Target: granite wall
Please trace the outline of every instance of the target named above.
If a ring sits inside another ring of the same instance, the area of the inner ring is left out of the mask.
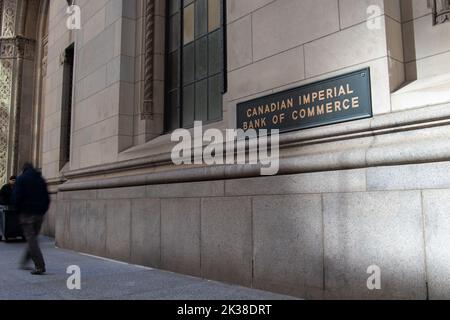
[[[57,246],[127,262],[225,282],[313,299],[349,298],[354,299],[450,299],[450,250],[446,250],[450,235],[450,177],[450,162],[397,166],[221,181],[157,185],[124,188],[68,192],[57,194],[48,218],[55,225]],[[367,290],[368,268],[375,265],[381,268],[381,290]]]

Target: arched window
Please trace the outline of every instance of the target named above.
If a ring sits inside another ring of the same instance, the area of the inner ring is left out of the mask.
[[[166,93],[165,112],[165,130],[170,131],[182,127],[188,128],[193,126],[194,121],[212,122],[222,120],[222,95],[226,92],[225,25],[225,0],[169,0],[167,9],[166,50],[166,74],[165,89]]]

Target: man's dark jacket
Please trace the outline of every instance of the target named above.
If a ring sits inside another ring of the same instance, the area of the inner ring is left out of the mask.
[[[10,184],[7,184],[3,186],[0,191],[0,205],[2,205],[6,206],[11,205],[11,200],[13,189]]]
[[[49,208],[50,200],[47,185],[40,172],[30,168],[25,171],[22,175],[18,177],[14,189],[13,188],[12,200],[18,212],[28,215],[45,215]]]

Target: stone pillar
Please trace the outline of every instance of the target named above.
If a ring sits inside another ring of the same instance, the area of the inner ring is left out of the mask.
[[[136,79],[139,83],[139,93],[137,97],[138,101],[141,124],[144,127],[140,129],[140,133],[144,132],[145,136],[144,140],[138,143],[143,143],[159,136],[164,132],[164,99],[165,91],[164,89],[165,69],[159,67],[164,63],[165,49],[165,23],[166,25],[165,10],[166,2],[162,0],[144,0],[140,2],[141,6],[139,10],[138,22],[137,22],[142,34],[141,40],[140,50],[137,54],[137,65],[136,70],[139,70]]]
[[[18,173],[19,161],[19,138],[22,98],[23,94],[22,89],[24,85],[23,77],[24,63],[28,65],[27,68],[29,73],[34,57],[34,53],[35,41],[25,38],[20,35],[26,8],[27,1],[23,0],[1,0],[0,3],[2,19],[1,19],[0,42],[0,183],[4,183],[7,179],[9,175]],[[27,88],[31,84],[27,84]]]
[[[13,86],[17,76],[13,71],[16,67],[16,63],[13,58],[15,51],[14,41],[17,12],[17,1],[9,0],[2,0],[0,4],[2,8],[0,11],[2,14],[0,34],[0,181],[2,184],[7,180],[7,176],[14,171],[12,166],[14,150],[14,134],[13,130],[15,126],[15,110],[13,107],[16,87]]]
[[[145,63],[144,68],[144,96],[141,115],[143,119],[151,119],[154,114],[154,66],[154,49],[155,43],[154,39],[155,31],[155,0],[144,1],[144,19],[145,23],[144,30],[144,50],[145,48],[144,59]]]

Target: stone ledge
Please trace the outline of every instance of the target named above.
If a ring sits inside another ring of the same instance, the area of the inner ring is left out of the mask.
[[[321,135],[314,129],[281,136],[280,168],[279,175],[298,174],[303,173],[411,164],[450,161],[450,142],[447,138],[450,134],[450,109],[448,104],[375,117],[374,119],[342,124],[323,129]],[[178,167],[170,165],[170,154],[165,161],[163,154],[159,156],[74,171],[67,175],[70,181],[59,186],[59,191],[69,191],[151,185],[260,177],[261,165],[234,165]],[[91,179],[82,179],[89,175]]]
[[[297,132],[282,134],[280,137],[280,149],[289,149],[298,145],[308,145],[321,144],[325,142],[339,141],[383,134],[394,132],[408,131],[425,127],[442,125],[450,122],[450,103],[440,105],[430,106],[413,110],[408,110],[399,112],[376,116],[374,118],[352,122],[343,123],[331,126],[310,129]],[[133,170],[161,168],[162,166],[172,165],[170,147],[166,151],[159,154],[114,163],[102,165],[70,171],[64,174],[63,179],[56,179],[59,181],[68,179],[79,178],[103,174],[104,175],[118,173]],[[170,137],[167,135],[167,144],[170,144]]]
[[[392,94],[392,110],[400,110],[416,108],[426,105],[448,103],[450,100],[450,74],[442,74],[444,75],[435,76],[424,79],[417,80],[405,86],[396,92]]]
[[[323,172],[374,167],[450,161],[450,141],[443,138],[450,135],[450,124],[449,126],[425,129],[388,135],[377,136],[338,142],[331,142],[318,145],[298,147],[292,152],[280,160],[280,168],[279,175],[298,174],[312,172]],[[220,166],[185,168],[156,172],[144,173],[121,177],[103,178],[81,181],[74,180],[60,186],[58,191],[69,191],[99,189],[190,182],[251,178],[260,177],[260,165],[233,165],[231,166]]]

